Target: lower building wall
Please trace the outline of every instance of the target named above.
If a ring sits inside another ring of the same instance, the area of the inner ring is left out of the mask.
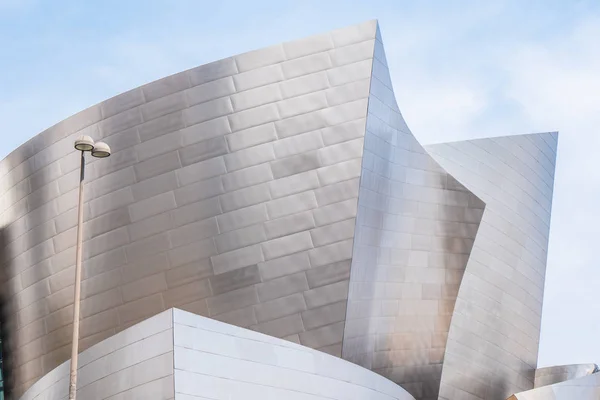
[[[534,388],[550,385],[566,381],[584,377],[598,372],[598,365],[591,363],[586,364],[579,364],[555,366],[542,368],[538,368],[535,373],[535,381]]]
[[[554,384],[515,394],[508,399],[510,400],[595,400],[600,399],[600,373],[595,373],[591,375]]]
[[[176,309],[171,309],[146,320],[95,345],[80,354],[78,389],[78,399],[93,400],[107,399],[114,400],[138,399],[167,400],[198,400],[202,399],[225,400],[285,399],[290,400],[415,400],[412,396],[398,385],[375,373],[342,359],[287,341],[258,333]],[[19,400],[62,400],[68,397],[69,362],[65,362],[35,383]]]
[[[77,398],[85,400],[107,399],[114,400],[137,399],[169,400],[174,398],[173,381],[173,325],[172,310],[167,310],[103,341],[80,353],[78,372]],[[19,400],[62,400],[68,398],[70,361],[66,361],[37,381]]]
[[[175,399],[187,400],[208,398],[219,400],[261,400],[265,399],[308,400],[328,399],[351,400],[414,400],[412,396],[398,385],[381,376],[354,364],[331,355],[290,342],[254,332],[178,310],[174,310]]]

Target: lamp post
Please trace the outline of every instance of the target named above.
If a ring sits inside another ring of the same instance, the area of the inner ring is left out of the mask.
[[[76,400],[76,394],[78,359],[79,337],[80,302],[81,292],[81,283],[83,228],[83,196],[85,169],[85,152],[91,152],[92,157],[105,158],[110,156],[110,147],[106,144],[102,142],[95,143],[91,137],[85,135],[78,138],[74,144],[75,149],[80,151],[80,177],[79,188],[78,211],[77,239],[76,250],[76,265],[74,293],[73,331],[70,373],[69,400]]]

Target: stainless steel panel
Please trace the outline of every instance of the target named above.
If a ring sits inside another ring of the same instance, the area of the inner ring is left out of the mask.
[[[190,87],[190,83],[189,78],[186,73],[179,73],[146,85],[140,88],[144,94],[145,101],[152,101],[159,98],[167,96],[174,93],[180,92]]]
[[[329,83],[327,79],[327,75],[325,71],[318,72],[302,76],[292,79],[287,79],[279,84],[284,99],[318,91],[329,87]]]
[[[266,236],[264,228],[262,224],[256,224],[225,233],[215,237],[214,240],[219,253],[223,253],[255,244],[264,242],[266,240]]]
[[[459,284],[467,261],[451,266],[445,262],[445,255],[470,253],[469,241],[477,234],[477,220],[471,229],[465,222],[465,211],[476,197],[457,182],[451,189],[447,187],[448,176],[412,137],[405,133],[405,124],[395,102],[387,68],[379,61],[361,61],[328,71],[330,81],[338,84],[372,74],[362,164],[348,168],[345,172],[349,178],[356,174],[352,169],[359,167],[361,176],[348,299],[348,308],[345,327],[345,339],[342,345],[342,357],[374,370],[400,384],[418,399],[437,398],[446,340],[431,341],[432,335],[448,333],[455,297],[441,300],[441,286],[447,284]],[[456,206],[456,219],[450,222],[440,218],[439,207],[447,204]],[[354,151],[347,141],[335,146],[340,150],[330,155],[333,161],[343,160],[343,151]],[[334,180],[343,173],[336,171],[331,178],[322,175],[318,177]],[[343,163],[337,163],[330,168],[337,170]],[[424,367],[430,368],[427,373],[421,373]],[[382,50],[378,56],[385,58]],[[355,144],[364,139],[354,139]]]
[[[292,176],[280,178],[273,181],[269,182],[269,187],[273,198],[278,198],[291,195],[297,193],[306,191],[311,189],[315,189],[319,187],[319,183],[317,175],[315,171],[308,171],[303,173],[299,173]]]
[[[182,112],[177,112],[153,119],[136,127],[139,137],[141,141],[147,141],[161,136],[168,133],[176,131],[185,127],[185,125]],[[121,135],[128,133],[135,135],[135,130],[129,130],[118,135]],[[109,140],[117,135],[113,135],[106,138]]]
[[[237,93],[231,96],[231,101],[235,111],[240,111],[278,101],[283,99],[278,84],[272,84]]]
[[[232,77],[227,77],[193,87],[185,91],[187,102],[189,106],[191,106],[209,101],[235,93],[235,89]]]
[[[300,292],[292,295],[260,303],[255,308],[256,315],[259,322],[263,322],[281,318],[281,317],[297,313],[301,311],[306,310],[307,306],[303,296]]]
[[[348,260],[313,268],[306,273],[309,285],[311,289],[317,287],[331,284],[336,282],[349,280],[350,274],[350,260]]]
[[[268,239],[280,237],[307,230],[315,227],[315,223],[311,212],[309,211],[304,212],[272,220],[265,223],[265,231]]]
[[[277,107],[273,104],[267,104],[262,106],[235,113],[228,116],[232,131],[238,131],[266,124],[278,120],[279,116]]]
[[[211,316],[220,314],[243,308],[249,306],[254,305],[259,303],[256,288],[253,286],[245,288],[239,289],[215,296],[207,299],[209,310]]]
[[[100,107],[102,112],[102,117],[107,118],[111,116],[122,112],[137,106],[143,104],[144,100],[143,91],[139,88],[137,88],[118,95],[102,103]]]
[[[523,136],[488,139],[431,146],[427,149],[450,171],[466,185],[481,189],[482,199],[487,205],[458,296],[446,355],[460,371],[465,363],[473,359],[473,354],[465,359],[463,346],[473,349],[475,354],[480,353],[479,357],[491,357],[488,365],[495,370],[495,380],[486,379],[482,372],[472,371],[471,376],[482,381],[486,391],[480,398],[505,398],[516,392],[533,388],[532,371],[536,367],[542,303],[544,274],[550,213],[543,211],[539,204],[551,202],[552,188],[540,193],[536,188],[545,184],[540,176],[532,173],[526,163],[511,158],[507,164],[505,148],[514,148],[514,143],[522,142]],[[442,374],[441,388],[450,393],[460,394],[471,390],[466,380],[452,379],[451,372]],[[459,345],[458,337],[475,336],[488,343],[494,343],[496,347],[477,346],[476,341]],[[552,134],[528,135],[529,143],[545,142],[543,138]],[[519,152],[521,159],[536,160],[541,154]],[[476,168],[460,166],[462,159],[477,160]],[[462,321],[466,315],[477,320],[478,324]],[[539,198],[534,204],[530,199]]]
[[[181,168],[181,163],[177,152],[175,151],[155,157],[139,163],[134,166],[136,176],[139,181],[159,175]]]
[[[208,238],[203,240],[191,243],[187,245],[175,248],[169,251],[169,261],[172,267],[175,267],[192,263],[205,259],[217,253],[216,247],[212,238]],[[150,254],[155,250],[149,250]],[[161,238],[161,245],[163,239]]]
[[[144,161],[157,156],[179,149],[181,146],[181,139],[178,132],[168,136],[161,136],[144,142],[135,148],[136,155],[139,161]]]
[[[365,39],[365,40],[335,48],[330,51],[330,56],[334,66],[339,66],[353,63],[373,57],[374,47],[374,43],[380,43],[372,39]]]
[[[292,274],[257,285],[258,296],[261,302],[267,301],[286,296],[295,293],[301,293],[308,289],[308,285],[305,273],[301,271],[300,273]]]
[[[239,55],[235,57],[236,63],[240,72],[244,72],[249,70],[256,69],[261,67],[278,63],[285,60],[285,56],[282,44],[277,45],[253,51]]]
[[[238,74],[233,77],[235,85],[238,91],[243,91],[266,85],[278,82],[284,79],[282,74],[281,65],[278,63],[273,65],[269,65],[261,68]]]
[[[234,58],[227,58],[197,67],[191,70],[187,71],[188,75],[189,75],[192,86],[195,86],[221,78],[235,74],[238,72]]]
[[[120,132],[138,125],[143,122],[142,116],[138,106],[137,107],[120,113],[108,118],[103,119],[98,125],[99,132],[102,137],[107,137],[113,134]]]
[[[218,158],[211,159],[181,168],[177,170],[178,183],[183,186],[217,176],[224,174],[226,170],[224,162],[222,157],[216,157]]]
[[[246,187],[269,181],[273,179],[273,175],[269,164],[263,164],[247,168],[224,175],[222,177],[225,190],[229,192]]]
[[[264,261],[264,257],[260,245],[253,245],[221,254],[211,257],[211,261],[216,274],[220,274]]]
[[[340,302],[312,309],[302,312],[302,319],[304,326],[308,331],[322,326],[328,325],[345,320],[346,314],[346,304],[345,300]]]
[[[293,274],[297,272],[306,270],[310,268],[309,258],[307,252],[299,253],[277,259],[270,260],[265,262],[258,263],[259,271],[264,282],[276,278]]]
[[[260,144],[276,140],[277,137],[274,124],[270,123],[242,130],[226,136],[230,150],[234,152],[246,148]]]
[[[268,220],[265,204],[261,203],[256,205],[240,209],[226,213],[217,216],[218,225],[221,232],[226,232],[234,230],[263,222]]]
[[[177,180],[175,171],[172,171],[165,174],[154,177],[135,184],[131,185],[132,193],[135,201],[138,201],[146,199],[162,193],[171,191],[177,189]]]
[[[275,155],[273,149],[273,145],[270,143],[266,143],[261,145],[256,146],[227,155],[224,158],[226,165],[228,171],[234,171],[270,161],[275,159]]]
[[[182,115],[187,126],[189,126],[207,121],[219,117],[230,114],[233,110],[229,97],[223,97],[193,106],[184,110]]]
[[[269,335],[277,337],[284,338],[298,333],[304,331],[302,320],[299,314],[294,314],[289,316],[250,326],[250,329]]]
[[[264,242],[261,246],[266,260],[274,259],[313,248],[314,247],[311,236],[308,232],[302,232],[294,234]]]
[[[186,146],[186,147],[179,150],[179,154],[182,165],[188,165],[193,164],[222,155],[227,154],[227,145],[225,139],[222,137],[217,137]]]
[[[255,264],[248,267],[213,276],[209,279],[212,292],[216,295],[229,292],[234,290],[253,285],[261,281],[259,274],[258,268]]]
[[[173,192],[166,192],[147,199],[142,200],[129,206],[129,213],[132,223],[176,208],[175,198]]]
[[[163,292],[164,306],[165,308],[178,307],[210,297],[212,293],[211,287],[207,278],[203,280],[197,280],[175,287],[169,289]]]
[[[344,330],[344,323],[340,322],[322,327],[313,330],[302,332],[299,335],[301,344],[310,347],[319,348],[339,343],[342,341]]]
[[[268,185],[266,183],[226,193],[219,197],[220,202],[222,206],[223,211],[226,212],[265,202],[271,199],[271,197]]]
[[[331,68],[331,61],[328,52],[322,52],[285,62],[284,61],[281,65],[282,70],[286,80],[324,70]]]
[[[203,181],[194,183],[174,190],[175,199],[178,206],[184,205],[202,200],[222,194],[224,190],[220,176]],[[176,177],[172,181],[177,184]],[[228,209],[223,206],[224,211]],[[137,188],[133,188],[134,191]]]

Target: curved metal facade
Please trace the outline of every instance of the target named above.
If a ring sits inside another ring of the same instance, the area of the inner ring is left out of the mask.
[[[587,376],[599,372],[599,367],[595,364],[575,364],[571,365],[555,366],[536,369],[534,387],[537,388]]]
[[[574,399],[581,400],[595,400],[600,398],[600,374],[596,371],[586,376],[581,376],[577,378],[567,380],[515,394],[507,400],[570,400]],[[564,366],[545,368],[543,369],[565,370]],[[566,369],[570,369],[575,366],[568,366]]]
[[[452,174],[487,204],[458,295],[449,335],[439,398],[452,400],[461,396],[483,399],[504,399],[516,392],[533,389],[537,360],[552,199],[557,140],[557,133],[547,133],[474,140],[429,146],[427,150]]]
[[[418,399],[437,399],[447,336],[458,290],[483,212],[484,204],[436,163],[416,140],[405,123],[395,100],[381,38],[378,34],[375,49],[359,195],[357,220],[351,271],[347,318],[343,346],[343,357],[378,372],[401,385]]]
[[[9,377],[18,394],[70,355],[78,166],[78,156],[71,147],[75,137],[83,133],[107,142],[115,153],[106,160],[88,160],[85,212],[84,272],[81,335],[83,349],[147,317],[174,306],[340,355],[341,351],[365,124],[377,22],[371,22],[225,59],[156,81],[101,103],[45,131],[11,154],[2,164],[4,267],[8,299],[4,309]]]
[[[70,356],[79,158],[71,146],[81,133],[109,143],[115,153],[106,160],[89,160],[87,170],[81,344],[82,350],[168,308],[175,307],[291,341],[344,358],[371,369],[405,387],[416,399],[457,398],[503,399],[514,392],[533,388],[551,201],[556,136],[552,134],[490,139],[428,147],[433,159],[408,130],[396,103],[376,20],[332,32],[239,55],[176,74],[122,94],[90,108],[58,124],[30,140],[0,163],[0,247],[2,251],[2,322],[7,380],[13,399]]]

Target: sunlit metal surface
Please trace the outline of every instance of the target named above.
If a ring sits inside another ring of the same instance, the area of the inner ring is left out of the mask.
[[[487,204],[458,295],[449,334],[440,389],[440,398],[451,400],[465,396],[482,399],[505,399],[513,393],[533,388],[537,360],[549,230],[557,140],[557,133],[538,134],[484,139],[430,146],[425,147],[443,167],[477,195]]]
[[[600,398],[600,374],[596,371],[586,376],[557,383],[541,387],[513,395],[507,400],[596,400]],[[567,368],[572,370],[574,366],[568,366],[564,367],[552,367],[544,369],[554,369],[558,370]],[[584,371],[588,369],[586,366],[583,366]]]
[[[598,372],[599,370],[597,364],[575,364],[569,365],[555,366],[543,368],[538,368],[535,373],[535,382],[534,387],[537,388],[587,376]]]
[[[448,331],[458,290],[483,212],[484,203],[446,172],[428,155],[409,130],[396,103],[381,39],[378,34],[375,49],[359,195],[358,210],[343,349],[343,357],[378,372],[400,384],[418,399],[437,399]]]
[[[106,160],[88,162],[85,210],[85,251],[81,335],[82,350],[151,315],[174,306],[295,342],[339,356],[341,352],[367,108],[377,22],[370,22],[232,57],[177,74],[122,94],[71,117],[33,138],[7,157],[0,165],[2,200],[1,215],[5,304],[6,356],[7,381],[17,394],[69,357],[74,274],[77,168],[79,159],[72,146],[74,139],[84,134],[107,143],[115,153]]]

